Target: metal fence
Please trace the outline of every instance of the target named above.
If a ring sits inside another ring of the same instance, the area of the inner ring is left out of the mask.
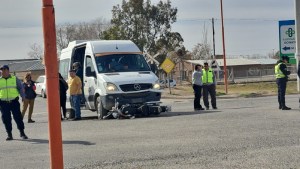
[[[274,81],[276,80],[274,71],[274,67],[273,69],[250,69],[246,70],[234,71],[228,70],[227,72],[228,78],[228,82],[231,83],[244,83],[251,82],[270,81]],[[291,66],[287,69],[291,71],[291,75],[289,77],[290,80],[296,79],[297,77],[297,73],[296,68],[295,66]],[[223,73],[222,71],[216,73],[216,78],[218,83],[222,83],[224,82],[224,78]]]

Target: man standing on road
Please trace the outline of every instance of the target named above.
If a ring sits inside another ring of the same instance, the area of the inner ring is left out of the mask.
[[[204,69],[202,69],[202,74],[203,92],[203,98],[204,104],[206,108],[206,110],[209,110],[209,107],[208,94],[210,94],[211,100],[211,104],[213,109],[217,109],[216,102],[216,85],[214,73],[212,69],[210,68],[209,67],[207,62],[205,63],[204,64]]]
[[[8,65],[4,65],[0,68],[2,72],[2,77],[0,77],[0,107],[2,115],[2,120],[5,126],[6,131],[8,135],[9,136],[5,139],[8,140],[6,141],[13,140],[12,132],[11,113],[13,114],[13,117],[15,121],[20,132],[20,137],[23,139],[28,139],[24,131],[25,127],[24,126],[22,115],[20,110],[19,95],[21,95],[23,101],[24,95],[24,93],[21,81],[15,76],[11,75],[10,74]]]
[[[69,71],[70,75],[70,79],[69,77],[68,81],[70,96],[71,104],[72,108],[75,110],[75,119],[72,120],[81,120],[80,100],[82,93],[82,84],[81,80],[76,74],[74,69]]]
[[[289,110],[292,108],[287,107],[285,103],[285,99],[286,87],[288,79],[288,75],[290,75],[290,71],[287,70],[286,62],[287,64],[289,61],[289,57],[287,56],[282,56],[282,60],[276,65],[275,66],[275,71],[276,81],[278,88],[278,97],[279,109],[285,110]]]
[[[196,66],[195,64],[195,69],[192,75],[192,81],[194,93],[194,110],[204,110],[201,105],[200,103],[202,87],[202,66],[198,64]]]

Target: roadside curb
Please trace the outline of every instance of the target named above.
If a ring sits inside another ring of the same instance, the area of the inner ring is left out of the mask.
[[[183,96],[175,96],[177,95],[171,96],[166,95],[168,96],[161,95],[163,96],[160,98],[165,99],[194,99],[194,96],[193,95]],[[217,99],[227,99],[238,98],[242,98],[240,97],[244,98],[242,96],[234,95],[224,95],[220,96],[217,96]]]
[[[273,96],[277,96],[273,94],[253,94],[245,96],[236,94],[230,94],[228,95],[224,95],[218,96],[215,98],[220,99],[225,99],[242,98],[253,98],[262,97]],[[178,96],[174,95],[175,96],[167,95],[162,95],[161,98],[164,99],[194,99],[194,95],[181,96],[177,95]]]

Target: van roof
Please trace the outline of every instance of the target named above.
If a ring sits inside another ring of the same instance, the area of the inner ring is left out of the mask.
[[[139,53],[141,52],[139,49],[132,41],[128,40],[105,40],[103,41],[94,41],[90,42],[94,52],[95,53],[99,54],[104,53],[125,53],[123,52],[130,53]]]
[[[77,40],[69,43],[68,47],[62,50],[62,53],[66,51],[71,50],[76,46],[80,46],[86,44],[91,46],[94,54],[98,54],[115,53],[141,53],[140,49],[131,41],[129,40],[97,40],[87,41],[81,40]]]

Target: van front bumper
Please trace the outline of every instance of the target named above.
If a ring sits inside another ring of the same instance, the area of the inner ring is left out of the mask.
[[[147,102],[156,101],[160,101],[161,97],[161,93],[159,92],[152,92],[146,91],[148,92],[132,93],[113,94],[106,95],[104,96],[100,96],[103,107],[107,110],[111,110],[113,106],[114,107],[116,102],[120,103],[118,105],[120,106],[128,104],[133,105],[142,105]]]

